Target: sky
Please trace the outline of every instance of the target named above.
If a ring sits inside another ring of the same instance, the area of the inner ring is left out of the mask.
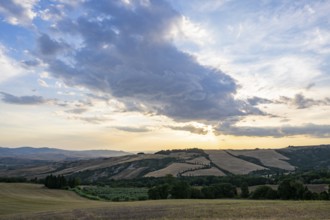
[[[72,150],[103,149],[134,151],[153,151],[178,148],[232,149],[277,148],[289,146],[330,144],[330,1],[317,0],[163,0],[7,0],[0,3],[0,147],[32,146],[37,147],[53,147]]]

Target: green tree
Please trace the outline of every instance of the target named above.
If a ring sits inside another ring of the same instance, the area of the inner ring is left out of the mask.
[[[325,191],[321,192],[319,195],[319,199],[324,200],[328,200],[329,198],[329,196],[327,192]]]
[[[67,182],[64,176],[62,175],[55,176],[51,175],[47,175],[49,176],[46,176],[44,185],[48,188],[55,189],[59,189],[63,188],[67,186]]]
[[[313,198],[313,193],[311,191],[307,190],[306,189],[303,195],[303,200],[312,200]]]
[[[259,186],[252,192],[251,197],[253,199],[275,199],[277,198],[277,194],[276,190],[273,189],[269,186],[263,185],[265,186]]]
[[[170,187],[170,185],[168,184],[164,184],[157,186],[153,187],[148,190],[148,195],[150,199],[155,199],[153,200],[162,199],[167,199],[169,195]]]
[[[156,200],[160,199],[160,195],[158,190],[156,186],[151,188],[148,190],[148,195],[149,199]]]
[[[295,180],[285,179],[279,185],[278,189],[278,193],[280,198],[286,200],[291,199],[295,199],[295,200],[299,199],[303,199],[305,190],[309,190],[300,182]]]
[[[218,198],[232,198],[236,195],[237,195],[236,187],[233,185],[229,183],[220,183],[215,185],[214,184],[215,192],[215,197]]]
[[[200,199],[204,198],[203,194],[201,190],[201,189],[195,187],[191,187],[190,193],[191,192],[190,198],[195,199]]]
[[[191,188],[191,187],[187,182],[183,181],[178,181],[180,182],[175,183],[172,188],[170,192],[172,198],[177,199],[183,199],[190,198]]]
[[[250,193],[249,192],[248,184],[245,182],[243,184],[242,182],[241,189],[241,195],[240,193],[241,198],[248,198]]]
[[[232,198],[236,196],[234,195],[237,195],[236,187],[229,183],[219,183],[210,186],[206,186],[202,188],[202,192],[205,198],[209,199],[222,198]]]
[[[211,186],[206,186],[204,187],[203,187],[201,191],[204,196],[204,198],[209,199],[215,199],[214,188]]]
[[[75,177],[74,179],[74,177],[70,177],[68,181],[68,186],[71,188],[73,188],[79,185],[80,185],[81,182],[79,178]]]

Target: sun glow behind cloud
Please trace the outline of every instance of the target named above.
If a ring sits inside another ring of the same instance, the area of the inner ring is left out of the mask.
[[[0,145],[9,146],[30,145],[69,148],[108,148],[125,150],[199,147],[206,148],[230,148],[281,147],[289,145],[318,144],[329,142],[330,121],[328,117],[330,109],[329,86],[330,82],[329,71],[330,31],[327,25],[330,4],[322,1],[292,3],[288,2],[268,2],[254,1],[248,4],[240,1],[192,1],[192,5],[179,1],[76,1],[69,3],[65,1],[55,1],[51,4],[40,1],[11,1],[0,3],[1,29],[13,35],[12,39],[0,34],[0,67],[4,71],[0,79],[0,96],[1,131],[4,135],[0,139]]]

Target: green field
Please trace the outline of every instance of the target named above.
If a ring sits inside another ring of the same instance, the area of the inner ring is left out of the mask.
[[[84,197],[89,198],[96,200],[121,201],[130,201],[143,200],[147,200],[148,198],[148,189],[146,188],[115,188],[107,186],[85,186],[83,187],[78,187],[74,189],[75,192]]]
[[[0,183],[0,219],[45,219],[49,220],[54,219],[330,219],[330,201],[264,201],[242,200],[168,200],[121,202],[108,202],[88,200],[77,195],[73,192],[58,190],[45,189],[42,185],[10,183]]]

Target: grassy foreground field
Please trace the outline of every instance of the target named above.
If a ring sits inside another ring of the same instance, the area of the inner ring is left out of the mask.
[[[168,200],[125,202],[107,202],[87,200],[78,196],[72,192],[59,190],[51,190],[43,188],[41,185],[27,184],[0,183],[0,219],[94,219],[199,219],[330,219],[330,201],[264,201],[242,200]]]

